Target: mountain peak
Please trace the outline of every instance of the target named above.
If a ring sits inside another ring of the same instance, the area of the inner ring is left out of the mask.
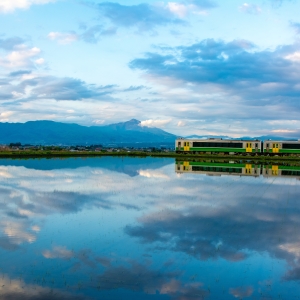
[[[132,119],[124,123],[138,124],[139,124],[142,122],[136,119]]]

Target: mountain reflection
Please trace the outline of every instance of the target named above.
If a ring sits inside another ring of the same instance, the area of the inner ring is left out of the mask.
[[[129,166],[122,166],[122,171],[129,168],[132,172],[120,172],[120,164],[127,164],[120,158],[104,161],[86,160],[81,162],[69,160],[66,168],[66,161],[55,161],[57,168],[48,169],[48,160],[38,161],[42,165],[33,168],[31,160],[17,166],[8,162],[0,167],[0,254],[2,258],[0,265],[0,299],[86,299],[221,299],[248,298],[271,299],[279,295],[283,299],[290,299],[299,294],[300,266],[300,208],[298,204],[300,190],[297,165],[263,165],[252,163],[214,162],[175,162],[175,173],[173,160],[156,160],[128,161]]]

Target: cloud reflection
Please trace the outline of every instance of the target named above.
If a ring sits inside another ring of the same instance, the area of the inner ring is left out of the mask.
[[[71,300],[75,300],[88,299],[85,297],[76,295],[55,289],[42,287],[42,286],[30,284],[26,284],[23,280],[13,280],[9,278],[2,275],[0,279],[0,300],[7,300],[11,299],[18,300]]]
[[[173,160],[169,166],[163,162],[152,167],[131,164],[130,168],[138,175],[133,177],[119,170],[130,170],[124,166],[120,166],[120,159],[101,167],[86,163],[75,168],[29,169],[19,166],[4,166],[0,169],[12,176],[0,178],[0,251],[9,255],[19,255],[18,251],[36,250],[30,259],[53,268],[46,284],[51,284],[51,277],[63,270],[70,277],[66,279],[71,286],[80,282],[80,289],[95,295],[95,299],[101,295],[121,295],[124,290],[132,295],[158,295],[176,300],[205,298],[218,292],[208,290],[214,280],[205,275],[208,267],[217,264],[237,267],[257,259],[261,261],[265,255],[270,260],[277,260],[283,268],[278,271],[283,286],[300,279],[299,244],[300,208],[298,207],[299,181],[292,178],[250,178],[235,176],[214,177],[191,174],[178,175],[174,171]],[[242,298],[254,296],[259,288],[255,284],[256,277],[247,284],[235,280],[238,275],[234,270],[234,280],[226,284],[226,298],[231,297]],[[49,225],[49,220],[57,220],[57,215],[64,226]],[[199,273],[199,280],[195,280],[194,273]],[[82,223],[82,233],[77,231]],[[264,276],[260,281],[271,279]]]

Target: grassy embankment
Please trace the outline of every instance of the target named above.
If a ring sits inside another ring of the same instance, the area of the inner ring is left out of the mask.
[[[277,161],[287,161],[300,162],[300,157],[294,156],[252,156],[248,155],[244,156],[239,155],[205,154],[193,155],[195,154],[178,154],[174,152],[155,152],[133,151],[129,152],[125,151],[121,152],[102,152],[80,151],[73,152],[69,151],[61,150],[62,151],[48,150],[45,151],[41,150],[35,151],[29,150],[31,151],[23,150],[19,151],[13,150],[15,151],[0,151],[0,158],[34,158],[75,157],[88,157],[111,156],[125,156],[148,157],[165,157],[176,158],[179,160],[209,159],[236,160],[248,160],[260,162],[268,161],[272,162]]]

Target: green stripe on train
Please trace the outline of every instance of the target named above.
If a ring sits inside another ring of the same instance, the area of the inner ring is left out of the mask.
[[[277,153],[291,153],[300,154],[300,149],[279,149],[279,152]],[[276,154],[276,152],[273,152],[272,149],[269,149],[269,152],[265,149],[264,148],[264,152],[272,153]]]
[[[281,170],[299,170],[300,172],[300,167],[298,166],[279,166],[277,167]]]

